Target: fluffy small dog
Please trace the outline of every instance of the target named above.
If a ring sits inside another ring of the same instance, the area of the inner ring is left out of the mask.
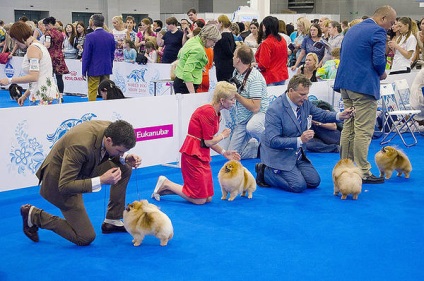
[[[334,186],[334,195],[336,196],[340,193],[342,194],[341,199],[346,199],[348,194],[352,194],[353,199],[356,200],[361,192],[362,188],[362,172],[357,166],[356,167],[351,159],[340,159],[333,169],[332,173],[332,177]]]
[[[157,206],[148,202],[147,200],[139,200],[127,205],[127,207],[124,211],[123,218],[125,228],[133,237],[132,242],[134,246],[139,246],[146,235],[151,234],[157,237],[160,241],[160,246],[166,246],[168,242],[173,236],[173,227],[171,221],[167,215],[159,210]]]
[[[248,198],[251,199],[253,193],[256,189],[256,183],[255,179],[251,173],[238,161],[234,160],[229,160],[231,161],[226,162],[220,170],[218,175],[218,179],[221,187],[222,195],[221,199],[226,201],[228,193],[230,193],[229,201],[233,201],[238,194],[241,193],[241,196],[245,196],[247,191],[248,195]]]
[[[376,165],[378,166],[380,173],[380,177],[386,176],[384,178],[389,179],[391,177],[394,170],[398,171],[397,176],[401,176],[403,172],[405,174],[405,178],[409,178],[410,174],[412,170],[412,166],[409,159],[406,154],[399,150],[391,146],[386,146],[376,153],[375,158]]]

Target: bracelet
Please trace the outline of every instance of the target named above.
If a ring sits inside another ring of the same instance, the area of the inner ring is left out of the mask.
[[[12,78],[8,78],[9,85],[10,84],[12,84]]]
[[[225,138],[224,136],[221,132],[220,136],[221,135],[223,141]]]
[[[227,150],[223,149],[221,151],[221,155],[224,155],[226,151]]]

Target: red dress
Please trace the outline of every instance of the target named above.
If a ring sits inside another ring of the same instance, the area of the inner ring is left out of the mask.
[[[54,28],[50,29],[51,30],[46,31],[45,35],[51,37],[51,41],[50,48],[48,48],[49,53],[52,61],[53,71],[55,74],[59,74],[61,75],[69,73],[69,71],[65,62],[63,53],[62,49],[64,38],[63,34],[61,32]]]
[[[201,147],[201,139],[207,140],[211,140],[218,131],[219,127],[220,115],[217,115],[212,105],[208,104],[197,108],[191,117],[188,128],[188,134],[180,150],[182,154],[181,161],[181,169],[184,182],[183,188],[182,190],[185,195],[191,198],[201,199],[213,196],[214,193],[212,175],[210,164],[211,158],[210,153],[210,149]]]

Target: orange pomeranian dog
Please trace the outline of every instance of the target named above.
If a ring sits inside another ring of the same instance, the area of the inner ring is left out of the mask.
[[[409,178],[410,174],[412,170],[412,166],[409,159],[406,154],[399,150],[391,146],[386,146],[376,153],[375,158],[376,165],[378,166],[380,173],[380,177],[386,176],[384,178],[389,179],[392,175],[393,171],[396,170],[397,172],[397,176],[401,176],[403,172],[405,174],[405,178]]]
[[[251,199],[253,193],[256,189],[256,182],[253,176],[240,162],[235,160],[227,161],[220,170],[218,175],[218,179],[221,187],[222,195],[221,199],[226,201],[228,193],[230,194],[229,201],[233,201],[237,195],[241,193],[241,196],[245,196],[247,191],[248,195],[248,198]]]
[[[168,242],[173,236],[173,227],[171,221],[167,215],[159,210],[157,206],[148,202],[147,200],[139,200],[127,205],[127,207],[124,211],[123,216],[123,220],[125,228],[133,237],[132,241],[134,246],[139,246],[142,242],[145,236],[145,235],[152,234],[156,236],[160,241],[160,246],[166,246]]]
[[[351,159],[340,159],[333,169],[332,173],[332,177],[334,186],[334,194],[335,196],[339,195],[339,191],[342,194],[341,199],[346,199],[349,194],[352,194],[353,199],[356,200],[361,192],[362,188],[362,172],[357,166],[356,167]]]

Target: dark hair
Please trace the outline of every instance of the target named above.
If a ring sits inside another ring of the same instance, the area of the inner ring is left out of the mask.
[[[48,17],[44,19],[43,20],[43,24],[50,24],[55,25],[56,23],[56,19],[53,17]]]
[[[342,29],[340,23],[336,21],[330,21],[331,26],[335,28],[337,28],[338,33],[341,33],[342,31]]]
[[[19,21],[25,22],[29,20],[28,17],[24,16],[23,16],[19,18]]]
[[[322,35],[322,31],[319,25],[320,24],[314,23],[312,24],[311,25],[309,29],[309,36],[311,36],[310,29],[312,27],[313,27],[317,28],[318,32],[318,35],[316,36],[321,37]]]
[[[240,33],[245,31],[245,26],[243,22],[237,22],[237,25],[238,23]]]
[[[77,38],[83,36],[85,36],[86,32],[86,28],[84,22],[80,21],[79,20],[76,26],[77,29],[78,25],[82,26],[83,27],[83,31],[81,35],[77,32],[79,31],[76,31],[77,37]]]
[[[21,43],[25,43],[27,39],[33,35],[33,33],[31,27],[25,23],[21,21],[16,21],[11,27],[9,31],[9,33],[10,37]]]
[[[190,13],[197,14],[197,13],[196,9],[192,8],[187,11],[187,15]]]
[[[307,87],[309,88],[312,84],[312,83],[305,75],[301,74],[296,74],[290,79],[287,87],[287,91],[291,88],[296,91],[297,90],[299,85],[302,85],[303,87]]]
[[[205,26],[205,22],[202,20],[196,20],[195,22],[197,26],[198,27],[203,28]]]
[[[112,140],[113,146],[123,146],[128,149],[129,149],[133,148],[136,144],[136,139],[133,126],[129,123],[123,120],[117,120],[109,125],[106,129],[104,133],[105,138],[106,137],[110,137]]]
[[[104,79],[99,85],[98,90],[98,94],[101,95],[101,90],[105,90],[106,88],[107,93],[106,100],[119,99],[125,98],[120,88],[115,85],[114,81],[108,79]]]
[[[271,35],[277,39],[279,41],[283,40],[279,34],[279,22],[277,18],[272,16],[267,16],[262,20],[258,33],[258,43],[263,42],[261,41],[265,39],[270,35]],[[263,29],[263,25],[265,28],[265,33],[264,35]]]
[[[104,16],[101,14],[93,14],[91,17],[92,22],[95,27],[103,27],[104,23]]]
[[[163,28],[163,22],[160,20],[154,20],[154,23],[155,21],[157,25],[161,27],[159,28]]]
[[[287,24],[286,26],[287,34],[288,35],[290,36],[292,32],[293,34],[294,30],[294,25],[290,23],[291,24]]]

